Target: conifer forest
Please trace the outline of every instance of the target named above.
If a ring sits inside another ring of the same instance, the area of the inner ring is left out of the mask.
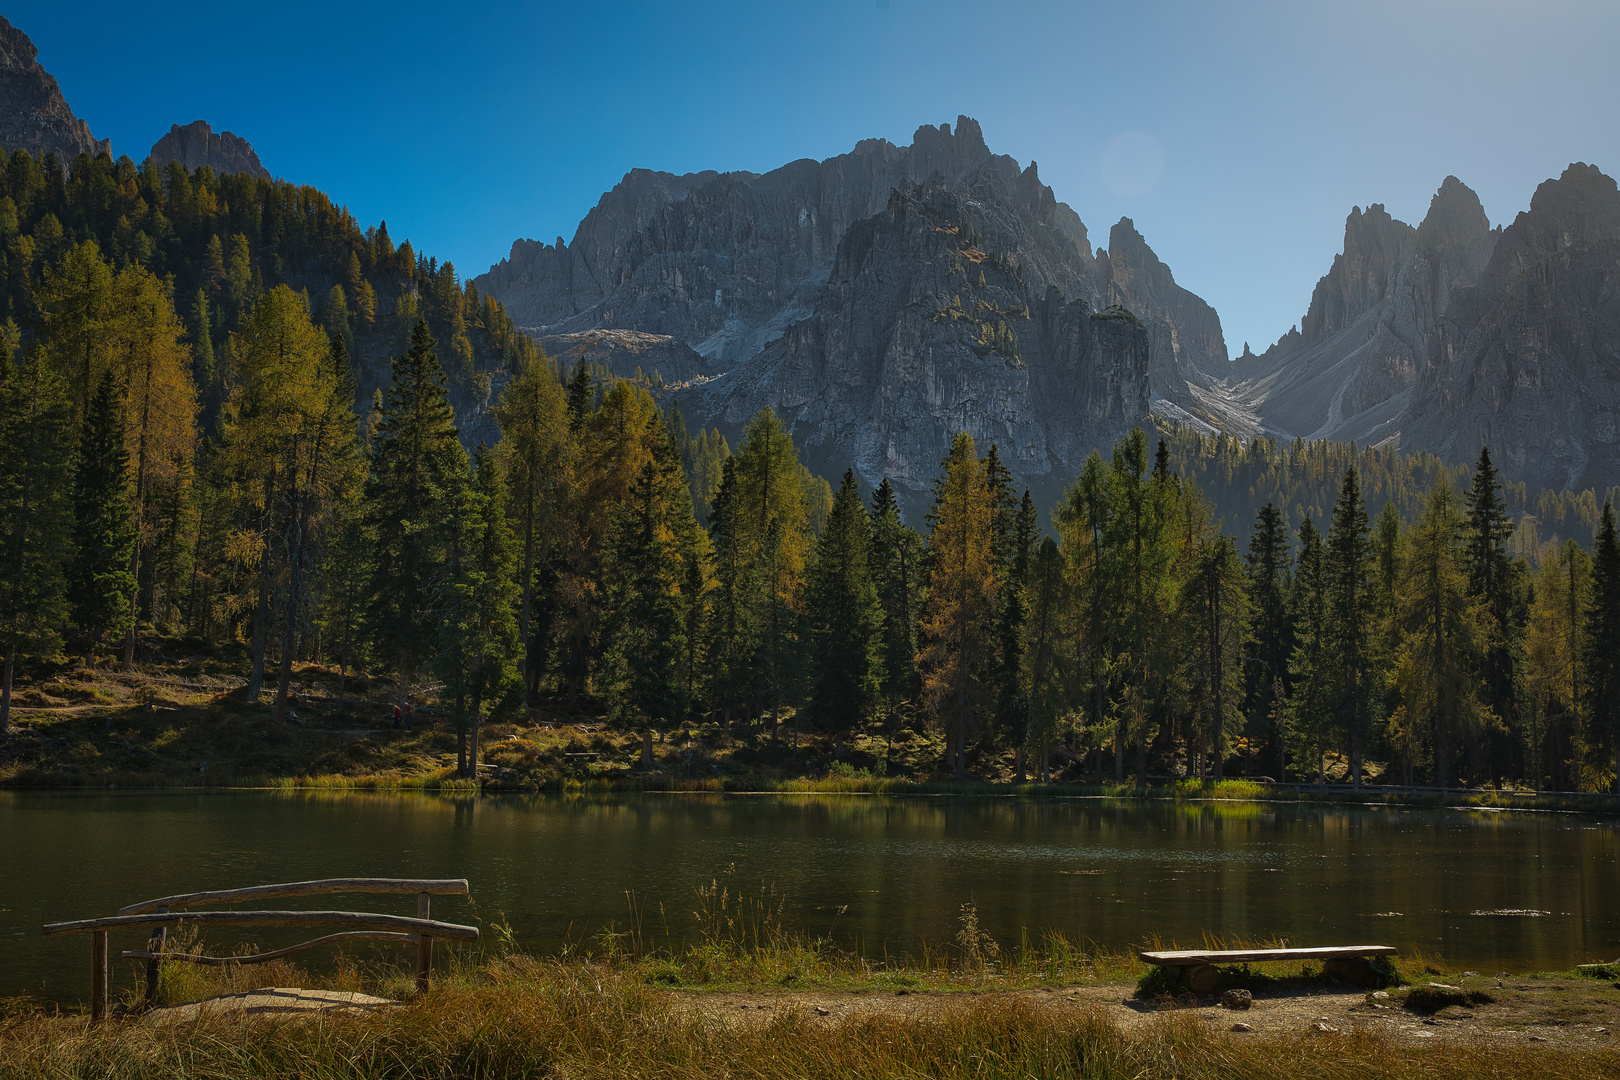
[[[960,434],[939,469],[925,519],[908,522],[892,485],[814,476],[784,422],[765,409],[729,444],[717,429],[690,434],[676,404],[647,382],[554,363],[473,285],[306,186],[83,156],[72,169],[16,151],[0,174],[0,545],[1,733],[8,723],[13,684],[67,661],[131,669],[151,649],[238,648],[251,701],[268,697],[281,721],[295,662],[389,678],[398,700],[432,700],[469,740],[473,768],[481,723],[538,709],[595,713],[649,739],[704,723],[751,745],[790,748],[807,732],[832,739],[926,728],[943,738],[937,774],[962,780],[1010,757],[1019,780],[1121,782],[1177,777],[1620,790],[1620,556],[1612,493],[1532,491],[1500,481],[1486,447],[1470,470],[1391,450],[1139,430],[1086,461],[1055,506],[1037,506],[990,446]],[[390,358],[386,381],[364,385],[360,358]]]

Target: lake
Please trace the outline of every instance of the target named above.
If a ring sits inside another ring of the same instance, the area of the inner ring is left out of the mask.
[[[569,940],[584,946],[609,922],[628,923],[627,892],[646,910],[642,931],[654,943],[695,939],[696,888],[718,879],[751,892],[768,885],[787,898],[786,923],[874,956],[950,944],[964,903],[976,904],[981,926],[1005,946],[1048,929],[1122,950],[1152,935],[1196,945],[1206,933],[1232,938],[1282,936],[1297,945],[1384,943],[1442,953],[1448,962],[1487,971],[1561,968],[1620,957],[1620,835],[1614,820],[1574,814],[1320,807],[1290,804],[1133,802],[1112,800],[854,796],[632,795],[441,797],[435,795],[238,792],[0,792],[0,992],[73,1002],[87,995],[88,939],[41,937],[43,922],[108,914],[134,901],[185,891],[335,876],[466,877],[473,896],[435,901],[434,916],[453,922],[505,920],[528,952],[552,952]],[[414,915],[408,897],[341,897],[329,906]],[[113,934],[112,950],[142,945],[143,932]],[[114,961],[116,985],[131,985],[130,963]],[[256,939],[270,947],[300,939],[267,934]]]

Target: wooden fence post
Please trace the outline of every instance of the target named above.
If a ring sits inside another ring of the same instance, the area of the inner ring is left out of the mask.
[[[145,997],[145,1007],[150,1008],[156,1005],[159,991],[160,969],[160,960],[155,956],[148,961]],[[161,953],[165,947],[167,930],[167,926],[160,926],[155,929],[148,942],[148,952]],[[157,913],[167,913],[167,907],[161,906],[157,908]]]
[[[103,930],[92,932],[91,1023],[98,1023],[106,1018],[108,1010],[108,965],[107,932]]]
[[[433,940],[431,935],[424,933],[418,935],[416,983],[418,992],[425,992],[429,986],[429,975],[432,958]],[[427,893],[420,893],[418,899],[418,919],[429,920],[431,896]]]

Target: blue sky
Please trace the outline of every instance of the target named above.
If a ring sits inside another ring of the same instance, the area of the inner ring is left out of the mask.
[[[965,3],[954,0],[834,0],[693,4],[416,3],[137,4],[53,0],[13,6],[3,14],[32,37],[75,111],[119,152],[139,159],[170,125],[201,118],[249,139],[273,173],[323,188],[367,225],[386,218],[392,234],[475,274],[504,255],[515,237],[571,237],[578,220],[629,168],[766,170],[799,157],[829,157],[870,136],[906,143],[917,126],[977,117],[993,150],[1040,163],[1041,176],[1103,242],[1118,217],[1129,215],[1183,284],[1217,306],[1232,352],[1272,341],[1303,315],[1313,286],[1339,248],[1349,207],[1377,202],[1415,225],[1447,173],[1475,188],[1494,224],[1526,208],[1536,185],[1576,159],[1620,172],[1620,5],[1602,0],[1404,0],[1251,2]]]

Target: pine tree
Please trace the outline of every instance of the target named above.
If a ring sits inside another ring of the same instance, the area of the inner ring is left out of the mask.
[[[1115,585],[1109,639],[1119,654],[1112,664],[1121,671],[1123,686],[1123,736],[1136,745],[1136,785],[1145,786],[1150,722],[1155,706],[1151,658],[1154,646],[1160,642],[1174,584],[1172,577],[1174,554],[1170,524],[1176,494],[1175,481],[1167,469],[1148,475],[1145,434],[1138,427],[1116,446],[1109,471],[1110,535],[1103,546],[1109,558],[1102,570]]]
[[[1023,607],[1028,614],[1023,624],[1022,671],[1022,696],[1027,708],[1018,760],[1018,781],[1023,781],[1026,753],[1034,753],[1041,782],[1049,781],[1050,746],[1059,719],[1067,705],[1066,685],[1070,676],[1073,638],[1066,632],[1066,616],[1069,609],[1068,583],[1064,561],[1058,546],[1050,537],[1041,537],[1031,557],[1023,589]]]
[[[1249,594],[1252,610],[1250,630],[1253,643],[1247,665],[1246,696],[1249,731],[1263,740],[1270,765],[1280,775],[1283,763],[1280,753],[1281,731],[1270,729],[1270,720],[1276,712],[1275,690],[1280,686],[1286,690],[1289,660],[1293,650],[1293,633],[1286,601],[1291,582],[1292,561],[1286,525],[1282,513],[1269,501],[1260,510],[1252,532],[1247,557]]]
[[[916,663],[917,649],[917,629],[924,606],[926,546],[923,537],[901,520],[892,484],[886,477],[874,492],[868,517],[871,530],[871,571],[883,618],[882,645],[882,667],[885,679],[884,692],[889,706],[915,699],[919,686]]]
[[[191,323],[189,330],[192,342],[193,374],[194,381],[205,400],[212,400],[217,405],[216,386],[220,376],[213,343],[213,321],[206,291],[200,287],[193,298]]]
[[[121,640],[131,623],[135,580],[130,568],[136,539],[133,509],[128,498],[129,476],[122,402],[110,372],[103,374],[83,416],[74,476],[73,562],[68,576],[68,597],[72,613],[75,646],[92,659],[107,639]]]
[[[1077,597],[1076,669],[1090,729],[1100,740],[1112,726],[1115,783],[1123,783],[1126,716],[1123,710],[1114,708],[1112,725],[1108,719],[1110,694],[1113,688],[1117,629],[1112,604],[1121,583],[1111,574],[1115,555],[1109,546],[1118,535],[1112,477],[1100,454],[1094,451],[1087,458],[1078,477],[1054,515],[1062,538],[1062,551],[1075,576]]]
[[[426,322],[417,321],[408,351],[393,362],[391,377],[372,442],[371,473],[365,487],[367,529],[374,538],[374,565],[368,600],[368,621],[380,658],[395,665],[398,676],[397,700],[407,701],[414,670],[437,653],[436,634],[453,523],[447,512],[468,480],[467,457],[458,440],[455,419],[447,398],[447,380]]]
[[[1528,627],[1525,683],[1529,702],[1529,729],[1527,733],[1527,775],[1536,789],[1550,783],[1554,789],[1572,789],[1579,786],[1571,781],[1579,775],[1581,727],[1580,693],[1582,622],[1589,605],[1590,556],[1572,539],[1543,560],[1535,578]]]
[[[593,385],[586,361],[583,356],[578,361],[573,375],[568,382],[566,400],[571,429],[577,434],[581,429],[592,410]]]
[[[435,666],[444,682],[443,696],[452,700],[458,737],[459,770],[462,776],[476,777],[480,757],[481,729],[486,707],[517,686],[517,661],[520,651],[516,614],[518,588],[514,578],[515,546],[504,509],[507,499],[496,456],[482,443],[475,449],[473,481],[450,494],[449,557],[446,566],[446,596],[441,606]]]
[[[669,730],[686,718],[692,703],[687,666],[691,656],[689,634],[701,628],[692,625],[693,608],[685,594],[692,586],[692,561],[706,559],[702,534],[696,523],[678,454],[666,439],[640,468],[625,502],[614,512],[606,547],[602,682],[612,718],[623,726],[644,731],[643,766],[651,767],[652,733]]]
[[[871,532],[867,516],[852,469],[844,475],[825,529],[816,541],[804,592],[812,675],[811,703],[819,724],[828,730],[848,731],[871,717],[880,702],[883,679],[883,615],[870,570]]]
[[[1414,735],[1426,726],[1430,732],[1437,785],[1450,786],[1453,760],[1459,741],[1480,739],[1496,723],[1475,673],[1489,637],[1489,614],[1481,603],[1469,595],[1458,538],[1464,522],[1449,484],[1439,483],[1432,489],[1424,515],[1412,528],[1399,602],[1403,644],[1395,675],[1405,723]]]
[[[1024,626],[1027,615],[1025,592],[1032,550],[1035,544],[1038,520],[1030,492],[1026,488],[1021,501],[1013,501],[1005,516],[998,511],[997,518],[1007,519],[997,530],[1003,533],[1002,546],[997,553],[998,605],[996,624],[996,662],[993,677],[998,734],[1004,736],[1020,731],[1027,721],[1028,705],[1023,693],[1023,666]],[[1017,744],[1022,748],[1023,739],[1016,739]]]
[[[1331,718],[1331,678],[1327,624],[1328,594],[1329,589],[1321,534],[1309,516],[1299,526],[1295,576],[1292,590],[1290,622],[1294,630],[1295,645],[1290,664],[1290,681],[1292,688],[1286,707],[1290,750],[1301,778],[1323,778],[1323,755]]]
[[[94,241],[88,239],[68,249],[54,266],[44,272],[38,298],[42,324],[41,345],[53,366],[66,378],[74,398],[76,425],[84,422],[93,392],[99,387],[103,375],[113,366],[114,334],[111,327],[117,317],[113,272]]]
[[[970,716],[985,695],[986,657],[993,637],[997,582],[992,544],[994,525],[994,497],[970,435],[958,433],[935,486],[929,542],[932,563],[924,631],[925,647],[919,664],[926,674],[925,691],[932,711],[945,729],[957,780],[964,780]]]
[[[1371,729],[1371,691],[1374,677],[1369,668],[1373,610],[1368,582],[1372,550],[1367,514],[1361,498],[1357,471],[1347,468],[1333,511],[1326,552],[1327,616],[1326,630],[1333,670],[1333,707],[1338,729],[1348,743],[1352,783],[1359,788],[1362,777],[1362,758]]]
[[[49,365],[36,349],[17,367],[11,358],[16,335],[9,334],[0,358],[0,556],[7,571],[0,578],[0,648],[4,654],[3,680],[0,684],[0,737],[8,731],[13,677],[21,656],[49,656],[59,647],[67,613],[64,565],[72,523],[72,404],[65,382]]]
[[[190,460],[195,448],[197,400],[184,328],[173,307],[168,286],[138,264],[121,269],[114,282],[115,317],[109,324],[115,335],[113,360],[123,385],[136,538],[130,566],[139,590],[131,599],[132,611],[123,645],[123,670],[133,670],[136,628],[140,608],[151,609],[151,598],[161,586],[142,559],[146,548],[162,534],[158,518],[166,503],[183,504],[189,500]]]
[[[1219,534],[1200,546],[1195,569],[1184,591],[1189,624],[1197,650],[1201,693],[1195,695],[1206,722],[1202,725],[1209,744],[1215,782],[1223,779],[1229,738],[1242,734],[1243,659],[1254,614],[1234,539]]]
[[[496,451],[507,481],[507,515],[518,542],[519,561],[517,579],[520,590],[518,630],[521,647],[518,675],[526,693],[535,690],[543,657],[534,633],[535,579],[542,566],[547,564],[561,524],[561,505],[567,494],[577,444],[571,434],[567,402],[547,363],[534,363],[507,382],[495,411],[502,435]]]
[[[254,594],[248,700],[256,700],[262,685],[273,615],[279,604],[282,624],[275,710],[277,720],[285,717],[298,629],[316,619],[313,585],[318,581],[322,545],[328,521],[338,507],[351,501],[359,488],[361,468],[356,421],[352,412],[353,384],[346,359],[334,356],[332,341],[311,322],[304,297],[283,285],[260,297],[245,318],[236,357],[237,382],[224,411],[224,454],[233,474],[242,512],[251,524]]]
[[[1516,722],[1522,659],[1522,631],[1528,609],[1523,598],[1522,571],[1508,553],[1505,544],[1513,532],[1513,524],[1508,515],[1497,470],[1492,464],[1488,448],[1482,448],[1466,500],[1464,559],[1470,595],[1482,603],[1490,617],[1491,636],[1484,653],[1480,673],[1485,683],[1485,700],[1493,712],[1505,721]],[[1471,752],[1470,759],[1478,762],[1480,754]]]
[[[1620,540],[1617,536],[1613,503],[1605,502],[1591,561],[1590,590],[1581,646],[1581,680],[1583,688],[1588,745],[1605,767],[1613,767],[1615,792],[1620,796]]]

